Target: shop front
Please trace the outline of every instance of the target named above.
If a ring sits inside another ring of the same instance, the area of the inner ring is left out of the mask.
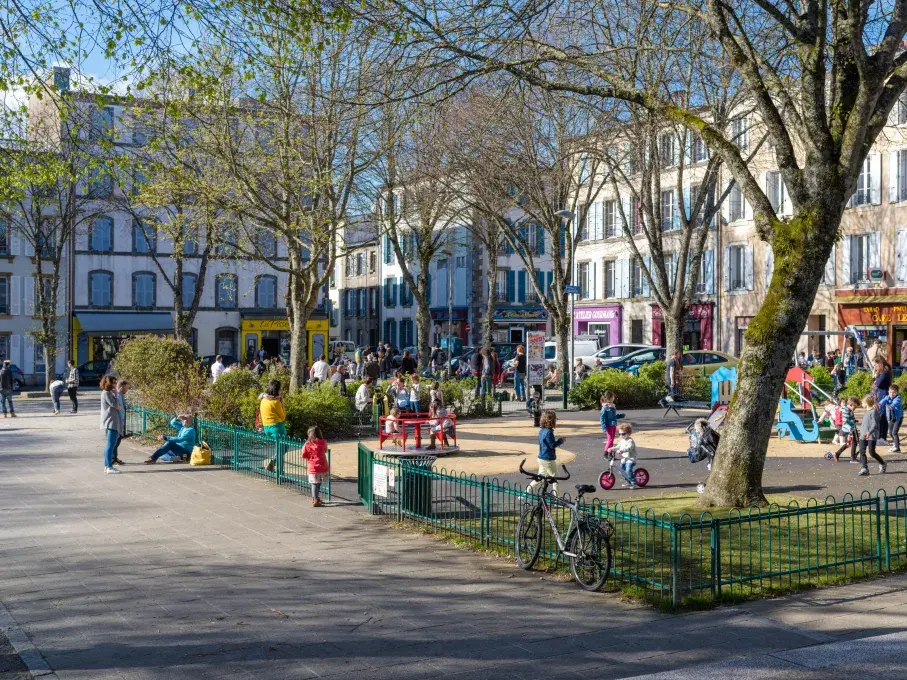
[[[622,342],[622,307],[618,305],[608,305],[596,307],[577,307],[574,312],[574,334],[579,335],[601,335],[607,339],[606,345],[618,344]]]
[[[890,295],[857,295],[852,294],[837,297],[839,329],[852,325],[859,333],[871,359],[878,355],[884,357],[893,365],[900,366],[904,357],[907,338],[907,295],[902,294]]]
[[[447,338],[449,334],[467,344],[468,308],[464,306],[455,306],[451,309],[447,307],[437,307],[429,309],[432,321],[433,337],[429,339],[431,343]]]
[[[525,344],[528,332],[547,332],[548,311],[541,307],[501,307],[494,310],[494,328],[493,338],[495,343],[518,343]]]
[[[684,321],[683,336],[684,350],[708,350],[713,349],[713,325],[714,303],[690,305],[687,309],[687,314]],[[666,337],[664,331],[664,319],[662,309],[657,305],[652,305],[652,345],[666,347]]]
[[[253,359],[260,348],[264,348],[269,357],[279,356],[288,364],[291,360],[291,342],[289,320],[284,316],[275,316],[272,312],[267,316],[254,312],[242,312],[240,332],[243,351],[242,359],[247,363]],[[314,358],[327,353],[328,342],[329,322],[325,314],[311,317],[306,325],[308,349],[306,360],[307,365],[311,365]]]
[[[88,312],[76,311],[73,316],[72,337],[73,343],[71,356],[75,357],[78,364],[98,360],[110,360],[115,356],[124,340],[140,335],[150,334],[164,336],[173,335],[173,320],[170,312]]]

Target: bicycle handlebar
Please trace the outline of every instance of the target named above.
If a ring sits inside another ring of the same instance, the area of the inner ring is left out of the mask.
[[[519,466],[519,472],[531,478],[536,481],[545,481],[552,482],[570,480],[570,474],[565,465],[561,466],[566,476],[562,477],[552,476],[545,476],[525,470],[523,465],[526,460],[524,457]]]

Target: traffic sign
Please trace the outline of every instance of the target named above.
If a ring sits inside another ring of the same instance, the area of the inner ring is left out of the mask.
[[[579,295],[581,291],[580,286],[572,285],[566,285],[565,290],[566,294],[571,295]]]
[[[465,327],[466,332],[468,333],[472,331],[471,325],[467,324]]]

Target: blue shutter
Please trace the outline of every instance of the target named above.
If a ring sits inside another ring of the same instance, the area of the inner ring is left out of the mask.
[[[526,271],[521,269],[518,273],[518,290],[517,301],[520,303],[525,303],[526,299]]]
[[[560,230],[560,250],[562,255],[566,249],[566,231],[567,227],[565,225],[561,225]]]
[[[543,226],[537,223],[536,228],[536,253],[539,255],[543,255],[545,252],[545,231]]]
[[[393,277],[392,282],[391,307],[396,307],[398,300],[398,279]]]
[[[507,284],[506,294],[508,302],[513,302],[515,299],[515,294],[516,272],[513,270],[509,270],[507,273],[506,286]]]

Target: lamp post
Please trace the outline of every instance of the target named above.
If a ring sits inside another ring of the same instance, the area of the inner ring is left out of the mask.
[[[576,286],[567,286],[565,280],[565,293],[570,294],[571,300],[570,333],[570,355],[567,362],[567,369],[570,376],[563,376],[564,387],[563,402],[563,407],[567,409],[567,392],[566,388],[568,384],[572,387],[574,382],[572,363],[575,352],[575,310]],[[563,220],[568,228],[576,216],[573,211],[566,209],[562,209],[553,213],[561,220]],[[571,265],[570,280],[573,281],[575,270],[575,264],[571,256]],[[575,243],[575,239],[571,237],[571,244]],[[573,245],[573,251],[575,254],[575,245]]]

